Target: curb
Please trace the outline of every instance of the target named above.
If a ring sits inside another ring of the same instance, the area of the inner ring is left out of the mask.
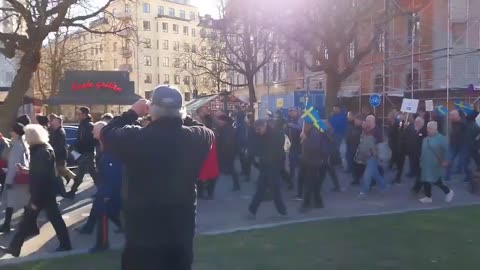
[[[283,221],[279,222],[238,227],[229,229],[200,232],[195,233],[198,235],[211,236],[216,236],[241,232],[246,232],[254,230],[258,230],[267,229],[286,226],[296,224],[300,224],[320,221],[335,220],[342,220],[352,218],[372,217],[379,216],[386,216],[400,214],[420,212],[436,210],[449,209],[472,206],[476,206],[480,205],[480,202],[472,202],[468,203],[463,203],[447,206],[444,205],[401,210],[389,211],[384,211],[375,213],[343,216],[317,217]],[[6,259],[0,260],[0,266],[6,266],[27,263],[36,261],[57,259],[72,256],[84,255],[89,253],[89,249],[80,249],[78,250],[74,250],[67,252],[43,254],[35,254],[19,258]],[[109,251],[117,251],[122,249],[122,246],[114,246],[109,249]]]

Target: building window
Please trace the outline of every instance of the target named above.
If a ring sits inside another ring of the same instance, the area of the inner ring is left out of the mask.
[[[169,76],[168,74],[164,74],[164,82],[162,83],[167,84],[169,84],[170,83]]]
[[[146,13],[150,13],[150,4],[146,3],[143,3],[143,12]]]
[[[95,49],[95,55],[98,55],[98,46],[96,46]]]
[[[168,57],[164,57],[163,60],[163,67],[169,67],[169,58]]]
[[[352,60],[355,58],[356,50],[356,42],[354,41],[350,43],[349,48],[349,59]]]
[[[118,68],[118,64],[117,59],[114,59],[113,62],[113,68],[116,69]]]
[[[190,52],[190,45],[188,43],[184,43],[184,52]]]
[[[157,74],[157,83],[159,86],[160,82],[160,74]]]
[[[283,71],[282,73],[283,64],[281,60],[278,64],[278,80],[281,81],[282,79],[283,73],[282,75]]]
[[[408,73],[406,78],[407,88],[408,90],[412,90],[412,86],[413,86],[413,90],[416,90],[420,88],[420,82],[419,73],[418,69],[414,68],[413,71],[413,76],[411,71]]]
[[[190,17],[189,15],[190,19],[190,20],[195,21],[196,19],[196,17],[195,12],[190,12]]]
[[[99,47],[99,52],[102,53],[103,53],[103,44],[100,44]]]
[[[166,33],[168,33],[168,23],[162,23],[162,31]]]
[[[192,28],[191,33],[192,31],[191,35],[192,37],[196,37],[196,29]]]
[[[117,47],[118,43],[116,42],[114,42],[113,45],[113,52],[116,52],[117,51]]]
[[[151,57],[149,56],[144,56],[144,62],[145,66],[150,66],[152,65],[151,61]]]
[[[162,48],[166,50],[170,49],[169,48],[169,41],[167,40],[163,40],[162,44]]]
[[[177,58],[175,58],[174,61],[174,68],[179,68],[180,66],[180,60]]]
[[[377,74],[375,77],[374,84],[374,92],[377,93],[382,93],[383,91],[383,76],[381,74]]]
[[[156,49],[159,49],[159,40],[156,40]]]
[[[202,38],[206,38],[206,30],[205,29],[201,29],[200,32],[200,37]]]
[[[278,65],[275,61],[273,64],[272,71],[272,77],[273,81],[277,81],[277,69]]]
[[[180,76],[179,75],[175,75],[174,78],[174,84],[180,84]]]
[[[179,33],[179,26],[177,24],[173,24],[173,32],[177,34]]]
[[[410,44],[416,40],[418,39],[421,25],[420,20],[419,14],[414,12],[409,16],[407,24],[408,36],[408,44]]]
[[[184,84],[186,85],[190,85],[190,76],[185,76],[184,79]]]
[[[146,31],[150,31],[151,27],[150,29],[150,21],[143,21],[143,30]]]
[[[184,26],[183,29],[183,34],[188,36],[189,34],[189,30],[188,26]]]
[[[182,19],[186,19],[186,17],[185,10],[180,10],[180,18]]]
[[[145,99],[150,100],[151,100],[153,91],[149,90],[151,91],[145,91]]]
[[[452,42],[451,46],[464,47],[466,43],[467,27],[467,23],[465,22],[453,22],[451,27],[452,27]]]
[[[299,59],[298,61],[299,57],[298,59],[299,55],[298,52],[295,52],[294,55],[294,64],[293,62],[294,68],[294,72],[299,72],[300,69],[299,64]]]
[[[375,47],[377,52],[384,52],[385,50],[385,32],[381,32],[377,37],[376,42],[376,47]]]
[[[145,39],[144,43],[144,47],[150,49],[151,47],[151,39]]]
[[[175,9],[173,8],[169,8],[169,16],[171,17],[175,17]]]
[[[197,52],[197,48],[196,45],[192,45],[191,50],[194,54],[195,53]]]
[[[178,41],[174,41],[174,46],[173,47],[174,51],[179,51],[179,42]]]
[[[164,7],[163,6],[159,6],[158,9],[158,14],[159,16],[163,16],[164,14]]]
[[[157,56],[157,67],[161,66],[160,65],[160,57]]]
[[[153,83],[152,82],[152,74],[147,73],[146,72],[145,77],[144,83],[149,84]]]

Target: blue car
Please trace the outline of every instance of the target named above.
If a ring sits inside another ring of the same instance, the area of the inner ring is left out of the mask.
[[[70,149],[70,146],[74,145],[76,143],[78,134],[78,127],[76,126],[64,126],[64,129],[66,133],[66,139],[67,149]],[[69,150],[67,161],[67,167],[76,167],[76,163]]]

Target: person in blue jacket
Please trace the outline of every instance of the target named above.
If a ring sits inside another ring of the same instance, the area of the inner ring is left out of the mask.
[[[108,149],[108,143],[105,143],[100,137],[101,130],[108,124],[102,121],[96,123],[93,130],[95,138],[100,142],[100,146],[102,150],[101,156],[99,157],[97,166],[98,170],[98,175],[102,181],[98,184],[98,189],[94,199],[90,215],[85,225],[78,231],[82,234],[91,234],[96,226],[96,243],[90,252],[97,252],[105,250],[109,248],[108,233],[108,223],[109,219],[121,230],[120,212],[121,210],[121,191],[123,172],[123,166],[119,159],[112,154]]]

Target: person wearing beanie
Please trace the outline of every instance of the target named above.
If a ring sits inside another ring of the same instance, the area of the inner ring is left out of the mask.
[[[30,117],[27,115],[23,115],[19,116],[16,120],[17,123],[21,123],[24,126],[26,126],[31,123]]]
[[[182,121],[185,117],[182,92],[170,86],[159,86],[153,92],[151,104],[146,100],[138,100],[129,111],[111,121],[102,131],[102,139],[125,166],[127,191],[124,202],[126,244],[122,256],[122,270],[150,270],[154,264],[156,269],[175,269],[190,270],[193,260],[193,241],[195,233],[196,205],[196,181],[213,144],[214,135],[211,130],[203,126],[186,126],[187,123],[195,125],[195,121]],[[144,128],[133,123],[148,113],[152,116],[152,123]]]
[[[96,186],[97,184],[97,174],[95,166],[95,148],[97,143],[93,135],[93,123],[92,118],[90,114],[90,109],[86,107],[81,107],[78,112],[78,116],[80,120],[80,124],[79,124],[77,140],[73,148],[80,156],[77,160],[78,167],[76,172],[76,176],[74,179],[74,183],[71,189],[67,194],[67,198],[73,199],[79,187],[83,181],[84,176],[88,172],[93,179]]]
[[[37,123],[44,127],[44,128],[48,130],[49,122],[49,118],[46,116],[41,115],[37,115],[36,117]]]
[[[0,228],[0,232],[9,233],[11,229],[11,222],[13,214],[17,211],[22,210],[24,206],[28,204],[29,194],[29,187],[28,183],[18,183],[19,177],[17,170],[17,164],[24,166],[28,165],[29,159],[29,149],[27,144],[24,139],[24,125],[18,122],[17,122],[12,125],[10,134],[12,138],[8,159],[7,170],[5,180],[5,189],[2,197],[3,203],[5,206],[5,218],[4,223]],[[38,228],[36,228],[36,233],[38,233]]]

